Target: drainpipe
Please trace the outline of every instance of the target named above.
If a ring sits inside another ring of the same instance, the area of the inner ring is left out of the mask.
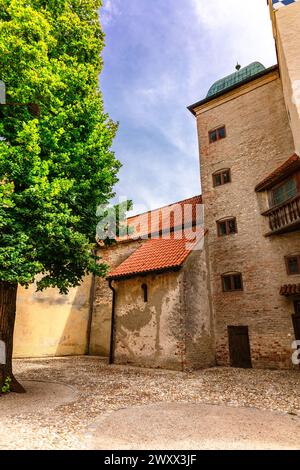
[[[90,355],[90,349],[92,324],[94,311],[95,294],[96,288],[96,277],[94,273],[92,276],[91,283],[89,301],[89,307],[88,320],[86,336],[86,348],[85,353],[86,355]],[[95,257],[97,253],[97,252],[96,248],[94,248],[92,253]]]
[[[93,274],[92,276],[90,292],[89,305],[89,310],[88,321],[87,330],[86,351],[86,355],[90,355],[91,337],[92,324],[94,311],[95,294],[96,282],[96,276]]]
[[[116,290],[112,285],[113,280],[109,280],[109,288],[111,289],[112,293],[112,306],[111,325],[111,329],[110,346],[109,363],[110,365],[114,363],[114,336],[115,318],[115,314],[116,294]]]

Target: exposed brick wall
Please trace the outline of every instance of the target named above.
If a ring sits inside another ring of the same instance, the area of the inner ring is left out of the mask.
[[[267,202],[265,194],[257,194],[254,190],[256,184],[294,153],[293,140],[287,116],[280,80],[277,73],[273,74],[273,79],[265,84],[257,82],[256,87],[239,96],[232,92],[229,100],[216,102],[209,110],[203,106],[196,110],[200,145],[201,175],[206,227],[209,231],[208,235],[210,259],[212,301],[215,320],[216,348],[217,362],[221,365],[229,365],[229,357],[227,326],[245,325],[249,327],[251,353],[254,367],[291,367],[291,344],[294,338],[291,316],[293,309],[292,302],[279,295],[280,285],[291,282],[300,282],[300,276],[287,276],[284,259],[285,255],[300,251],[300,239],[299,232],[267,238],[263,236],[268,230],[266,219],[260,215]],[[221,274],[230,271],[237,271],[243,273],[244,292],[222,293]],[[227,216],[237,217],[238,233],[224,238],[217,237],[216,221]],[[212,173],[223,168],[232,168],[232,183],[217,188],[213,188]],[[208,130],[226,124],[227,135],[225,139],[212,144],[208,142]]]

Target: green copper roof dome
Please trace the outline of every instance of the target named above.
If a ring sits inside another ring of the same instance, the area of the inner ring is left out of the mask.
[[[223,92],[235,85],[248,79],[266,70],[266,69],[260,62],[254,62],[249,65],[245,67],[238,70],[232,74],[227,76],[226,77],[215,82],[209,90],[207,95],[207,99],[208,98],[221,92]]]

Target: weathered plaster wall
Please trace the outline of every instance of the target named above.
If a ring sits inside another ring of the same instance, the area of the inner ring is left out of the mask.
[[[89,302],[91,281],[91,277],[86,277],[81,286],[70,290],[69,295],[60,295],[57,289],[49,289],[43,292],[36,292],[33,285],[29,289],[19,288],[18,294],[16,323],[14,341],[14,357],[37,357],[50,356],[81,355],[86,353],[87,343],[87,329],[89,313]]]
[[[112,293],[108,286],[107,279],[97,278],[96,282],[94,308],[93,315],[91,332],[90,353],[92,355],[97,355],[106,357],[109,355],[110,345],[111,324],[112,306]],[[120,264],[138,248],[145,241],[132,241],[128,243],[121,243],[107,248],[99,249],[98,253],[102,258],[112,269]]]
[[[212,366],[215,362],[213,328],[213,320],[211,314],[208,275],[208,265],[205,251],[198,250],[191,253],[180,271],[157,274],[153,274],[115,281],[116,296],[115,351],[114,358],[117,363],[127,363],[141,366],[184,370],[195,369]],[[148,301],[144,302],[142,284],[147,284],[148,294]]]
[[[87,353],[87,330],[90,304],[91,284],[91,278],[87,277],[81,286],[75,289],[71,289],[67,296],[61,296],[56,289],[49,289],[41,293],[36,293],[33,285],[27,290],[20,287],[18,295],[17,313],[14,346],[14,357],[34,357],[68,355],[78,355]],[[89,352],[91,355],[108,356],[110,347],[111,311],[112,294],[106,279],[98,278],[96,280]],[[143,240],[123,243],[99,250],[99,255],[113,268],[122,262],[140,246]]]
[[[116,297],[115,352],[115,363],[126,363],[148,367],[158,367],[183,370],[185,361],[184,352],[185,348],[184,323],[184,312],[182,307],[181,290],[181,272],[169,272],[164,274],[151,275],[115,282],[117,292]],[[144,302],[142,286],[145,282],[148,287],[148,302]]]
[[[256,194],[254,188],[261,180],[293,154],[294,146],[292,135],[287,116],[281,83],[277,73],[272,73],[267,81],[263,78],[236,92],[229,93],[222,98],[209,103],[209,107],[203,106],[196,110],[200,145],[201,174],[206,227],[208,231],[213,308],[216,324],[216,340],[217,362],[221,365],[229,365],[229,359],[227,326],[244,325],[249,327],[251,352],[254,367],[291,367],[291,345],[294,338],[291,316],[293,309],[292,302],[279,295],[280,285],[300,282],[300,276],[287,276],[284,256],[300,251],[300,235],[296,233],[265,238],[264,234],[268,231],[266,219],[260,214],[265,202],[265,196]],[[243,273],[244,291],[228,293],[222,292],[221,275],[232,271]],[[218,237],[216,221],[227,216],[237,218],[238,233],[227,237]],[[231,168],[232,183],[214,188],[212,178],[214,172],[224,168]],[[224,124],[226,124],[227,138],[209,145],[208,134],[209,130]]]
[[[286,105],[289,112],[290,122],[297,153],[300,155],[300,3],[296,2],[278,10],[274,13],[276,42],[278,53],[278,57],[280,68]]]

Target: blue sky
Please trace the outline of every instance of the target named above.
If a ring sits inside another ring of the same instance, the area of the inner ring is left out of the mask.
[[[116,188],[117,195],[134,200],[135,212],[153,209],[200,193],[199,159],[195,120],[185,107],[203,98],[214,81],[233,72],[237,61],[243,66],[257,60],[268,67],[277,62],[266,0],[104,0],[100,17],[106,36],[106,47],[104,51],[104,69],[100,79],[106,110],[114,120],[120,123],[118,134],[114,144],[116,155],[123,165],[119,175],[120,181]]]

